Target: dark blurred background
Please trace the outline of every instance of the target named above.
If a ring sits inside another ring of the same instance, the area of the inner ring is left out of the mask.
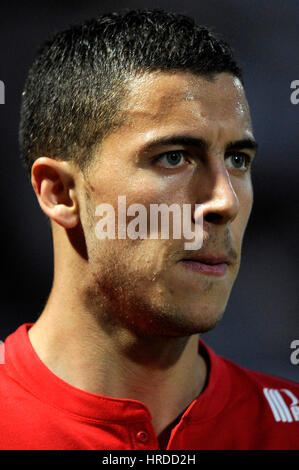
[[[6,103],[0,107],[1,264],[0,339],[4,339],[22,323],[35,321],[42,310],[50,290],[53,273],[51,235],[46,219],[40,209],[19,158],[18,131],[20,102],[24,81],[37,49],[51,34],[72,24],[104,12],[126,8],[163,8],[192,16],[200,23],[211,27],[222,35],[233,47],[237,58],[244,69],[245,82],[256,138],[261,146],[253,170],[255,204],[244,242],[242,266],[222,322],[212,331],[203,335],[203,339],[219,353],[247,367],[294,380],[299,382],[299,365],[292,365],[290,343],[299,337],[298,294],[298,267],[299,199],[298,194],[299,160],[298,143],[299,105],[290,103],[291,81],[299,79],[299,0],[227,0],[183,1],[109,0],[57,1],[6,3],[0,7],[0,78],[5,84]]]

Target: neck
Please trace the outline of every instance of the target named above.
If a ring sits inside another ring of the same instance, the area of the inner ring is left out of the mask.
[[[60,378],[75,387],[93,393],[111,397],[132,399],[140,401],[146,405],[151,413],[154,428],[158,436],[185,409],[202,390],[206,379],[206,368],[204,360],[198,354],[198,335],[187,337],[162,337],[140,338],[130,331],[118,328],[112,333],[103,330],[93,312],[86,312],[78,299],[74,301],[74,293],[70,302],[64,288],[62,296],[53,289],[43,313],[29,332],[29,338],[36,352],[47,367]]]

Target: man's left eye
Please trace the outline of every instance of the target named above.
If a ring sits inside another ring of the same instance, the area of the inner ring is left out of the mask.
[[[247,170],[250,164],[250,157],[246,154],[239,152],[235,152],[226,156],[226,160],[228,163],[229,168],[237,169],[243,171]]]

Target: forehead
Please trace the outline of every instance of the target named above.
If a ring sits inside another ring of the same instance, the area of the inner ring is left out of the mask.
[[[103,160],[109,165],[113,164],[117,165],[130,161],[135,161],[139,154],[153,142],[167,137],[182,136],[198,138],[205,141],[207,145],[215,154],[222,151],[226,146],[232,142],[245,139],[253,139],[253,134],[248,106],[242,83],[235,77],[227,73],[217,74],[213,81],[190,73],[182,72],[157,72],[140,76],[131,80],[128,85],[129,89],[120,110],[118,123],[99,144],[96,154],[106,155],[104,159],[93,159],[94,165],[103,165]]]
[[[135,126],[144,125],[148,122],[152,124],[182,123],[186,122],[190,126],[194,119],[194,124],[198,126],[198,118],[204,124],[210,122],[237,123],[251,129],[249,108],[243,87],[239,79],[227,73],[217,74],[213,79],[197,76],[191,73],[181,72],[157,72],[150,74],[146,74],[131,81],[129,97],[123,109],[125,117],[125,123]]]

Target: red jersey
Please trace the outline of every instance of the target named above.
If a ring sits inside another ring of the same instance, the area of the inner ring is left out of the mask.
[[[113,398],[90,393],[73,387],[53,374],[38,357],[29,340],[28,330],[32,324],[23,324],[0,345],[1,352],[0,375],[0,449],[9,450],[159,450],[158,440],[152,425],[150,412],[144,404],[135,400]],[[192,402],[173,427],[166,450],[299,450],[299,385],[290,381],[248,370],[218,355],[200,340],[198,348],[207,361],[209,373],[207,384],[203,392]]]

